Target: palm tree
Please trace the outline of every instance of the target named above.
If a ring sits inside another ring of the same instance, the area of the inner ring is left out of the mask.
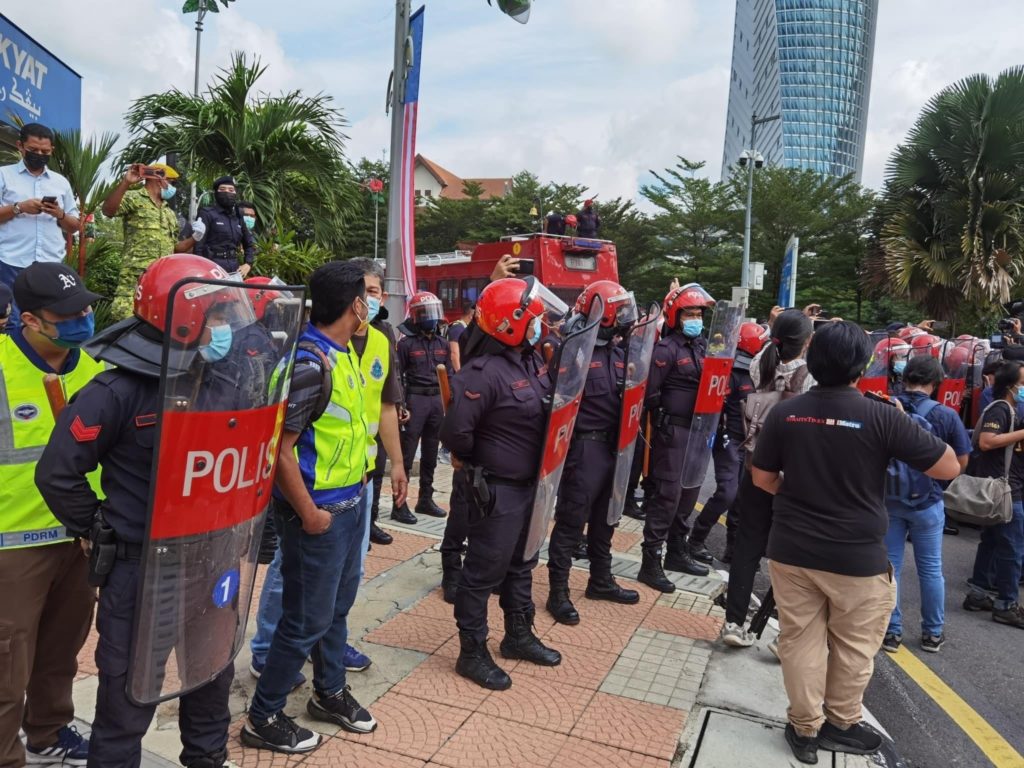
[[[953,320],[964,299],[979,308],[1009,301],[1013,286],[1021,272],[1024,216],[1024,66],[1003,71],[996,79],[978,74],[947,87],[929,101],[904,143],[897,147],[889,161],[882,207],[881,243],[885,268],[897,292],[924,303],[931,315]]]
[[[308,227],[310,236],[328,248],[341,246],[346,222],[359,209],[358,185],[344,159],[344,119],[328,95],[305,96],[298,90],[272,96],[253,90],[266,69],[257,61],[249,64],[244,53],[234,53],[231,65],[218,74],[204,95],[197,98],[177,89],[136,99],[125,118],[132,139],[121,156],[126,162],[143,161],[176,151],[197,180],[208,181],[227,173],[235,177],[240,197],[253,201],[262,221],[278,223],[291,228]]]

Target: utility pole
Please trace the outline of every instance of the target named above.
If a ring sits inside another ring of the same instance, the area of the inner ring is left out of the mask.
[[[740,287],[746,293],[749,289],[749,273],[751,236],[753,187],[755,166],[763,165],[763,159],[756,153],[756,126],[780,119],[780,115],[760,118],[753,113],[751,123],[751,134],[750,149],[745,151],[740,159],[742,165],[745,158],[748,169],[748,177],[743,249]]]
[[[403,105],[408,65],[406,54],[406,40],[409,34],[411,0],[396,0],[396,15],[393,72],[390,99],[391,121],[391,142],[390,147],[387,243],[384,289],[389,295],[387,307],[390,316],[394,322],[400,322],[404,317],[406,297],[405,291],[404,265],[402,260],[401,197],[403,186],[401,182],[403,123]]]
[[[198,99],[200,82],[200,62],[201,40],[204,19],[207,12],[206,2],[199,2],[195,26],[196,36],[194,78],[193,97]],[[198,206],[197,189],[194,174],[190,172],[189,176],[193,176],[190,186],[189,215],[189,223],[196,219]]]

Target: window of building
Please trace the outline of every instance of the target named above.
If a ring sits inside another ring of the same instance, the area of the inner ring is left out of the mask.
[[[461,307],[464,311],[469,305],[477,302],[480,294],[489,282],[487,278],[462,279],[462,286],[461,290],[462,298],[462,305]]]
[[[427,198],[432,198],[433,194],[433,191],[429,189],[425,190],[424,191],[424,196]]]
[[[459,281],[456,279],[444,279],[437,282],[437,294],[445,310],[457,309],[459,296]]]

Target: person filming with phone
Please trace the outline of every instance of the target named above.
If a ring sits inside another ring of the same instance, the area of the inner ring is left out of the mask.
[[[65,259],[67,237],[79,229],[78,206],[67,178],[48,167],[54,150],[54,135],[52,129],[37,123],[28,123],[20,128],[16,147],[21,156],[18,163],[0,167],[0,281],[13,291],[14,281],[23,269],[36,262],[61,262]],[[15,303],[10,314],[9,330],[20,325],[20,312]]]
[[[104,216],[122,218],[124,241],[121,275],[112,305],[113,317],[118,320],[132,316],[135,288],[142,273],[157,259],[174,253],[177,249],[179,228],[176,214],[168,204],[178,191],[174,183],[180,176],[170,165],[158,163],[148,165],[136,163],[129,166],[121,180],[104,201],[101,209]]]

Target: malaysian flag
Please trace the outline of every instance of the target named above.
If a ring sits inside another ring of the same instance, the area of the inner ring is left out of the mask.
[[[407,72],[403,103],[403,124],[400,178],[400,199],[401,205],[400,218],[402,257],[405,280],[405,295],[410,298],[417,290],[415,268],[415,203],[414,178],[416,149],[415,144],[418,107],[424,12],[425,7],[421,7],[410,17],[409,32],[412,44],[412,59]]]

